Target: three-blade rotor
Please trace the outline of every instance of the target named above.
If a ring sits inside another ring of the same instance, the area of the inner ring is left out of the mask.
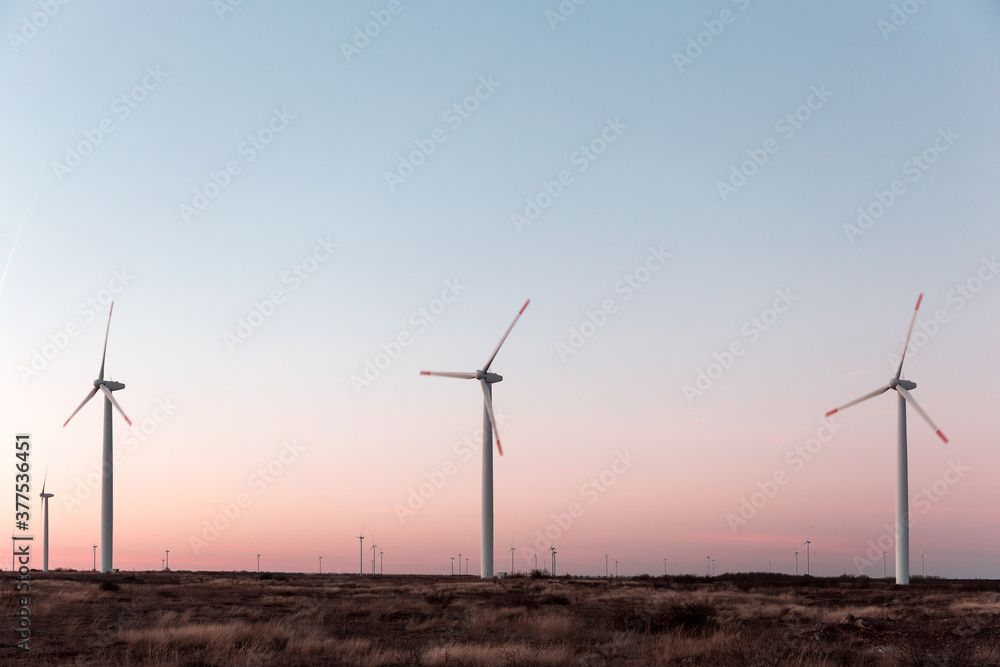
[[[506,330],[482,369],[474,372],[449,372],[421,371],[421,375],[448,377],[460,379],[479,379],[484,397],[484,403],[499,453],[502,457],[503,452],[493,408],[491,391],[489,385],[503,380],[502,376],[488,371],[500,349],[516,323],[530,302],[530,298],[524,304],[510,325]]]
[[[124,412],[112,394],[112,391],[124,388],[124,384],[117,382],[105,382],[104,377],[107,345],[110,326],[111,317],[113,310],[113,301],[109,310],[109,317],[102,355],[102,359],[98,379],[94,381],[94,388],[90,391],[82,402],[64,423],[64,428],[74,416],[96,395],[98,391],[101,391],[118,412],[119,412],[129,425],[131,425],[131,421]]]
[[[894,376],[887,385],[860,397],[828,412],[825,416],[830,416],[840,411],[891,390],[897,391],[904,399],[931,427],[944,443],[949,443],[948,439],[934,423],[929,416],[918,404],[908,390],[914,388],[916,384],[901,379],[903,363],[923,295],[922,292],[918,298],[907,332],[897,368]]]

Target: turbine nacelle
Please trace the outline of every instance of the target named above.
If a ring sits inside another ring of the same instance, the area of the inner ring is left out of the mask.
[[[93,384],[95,388],[99,389],[102,385],[106,387],[109,391],[117,391],[121,390],[125,388],[125,384],[120,382],[114,381],[95,380]]]
[[[912,390],[916,388],[916,383],[911,381],[905,380],[900,380],[892,379],[889,383],[889,389],[895,389],[899,387],[906,390]]]
[[[503,380],[503,377],[500,375],[495,373],[477,370],[475,374],[475,379],[484,380],[490,384],[499,382]]]

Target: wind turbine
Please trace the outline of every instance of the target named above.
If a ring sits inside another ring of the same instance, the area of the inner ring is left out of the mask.
[[[43,571],[48,572],[49,540],[49,512],[48,514],[49,505],[48,500],[55,494],[45,492],[47,477],[47,469],[43,480],[43,488],[40,497],[42,501],[44,517],[43,538]]]
[[[556,575],[556,556],[557,552],[554,546],[550,546],[551,556],[551,566],[552,576],[555,577]]]
[[[798,576],[798,556],[800,552],[796,549],[794,549],[795,563],[795,575]]]
[[[510,549],[512,561],[511,562],[512,564],[510,574],[513,575],[514,573],[514,560],[515,548],[513,544],[513,536],[512,539],[512,545]]]
[[[63,427],[100,391],[105,395],[102,466],[101,541],[101,572],[111,572],[113,568],[113,448],[112,405],[118,411],[131,427],[131,422],[113,396],[112,392],[124,389],[124,383],[104,379],[107,343],[113,306],[112,301],[109,311],[109,315],[99,376],[93,383],[94,387],[83,401],[64,423]]]
[[[807,546],[807,569],[806,576],[810,576],[810,547],[811,543],[810,539],[811,533],[811,527],[810,525],[807,535],[807,540],[801,544]]]
[[[527,300],[502,337],[482,369],[474,372],[441,372],[421,371],[421,375],[432,375],[464,379],[476,379],[480,381],[484,397],[482,478],[481,513],[481,578],[493,578],[493,461],[492,442],[495,436],[499,455],[503,454],[493,410],[491,385],[503,380],[501,375],[488,371],[500,348],[531,300]]]
[[[826,413],[828,417],[846,408],[857,404],[891,390],[896,390],[898,411],[897,422],[896,525],[896,583],[902,585],[909,584],[909,530],[906,412],[907,402],[928,423],[944,443],[948,443],[948,439],[913,398],[909,391],[916,388],[916,383],[901,379],[902,369],[906,351],[923,295],[922,292],[918,298],[905,339],[895,375],[887,385]]]
[[[366,524],[364,524],[360,535],[358,536],[360,541],[359,545],[360,547],[360,574],[362,577],[364,573],[363,562],[363,538],[364,540],[363,531],[365,526],[366,528]]]

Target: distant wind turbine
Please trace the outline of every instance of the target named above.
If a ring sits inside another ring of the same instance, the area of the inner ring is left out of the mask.
[[[361,533],[358,537],[360,541],[359,545],[360,547],[360,574],[362,577],[364,573],[363,562],[363,543],[364,537],[363,535],[364,527],[366,527],[366,523],[362,527]]]
[[[484,397],[483,440],[481,514],[481,578],[493,578],[493,548],[494,544],[493,521],[493,460],[492,443],[495,436],[499,455],[503,454],[493,409],[491,385],[503,380],[501,375],[488,371],[500,348],[531,300],[527,300],[502,337],[483,368],[474,372],[443,372],[421,371],[421,375],[431,375],[464,379],[476,379],[480,381]]]
[[[898,393],[897,403],[898,409],[897,428],[896,523],[896,583],[904,585],[909,583],[909,529],[906,412],[907,402],[930,425],[943,442],[948,443],[948,439],[918,404],[909,392],[917,387],[916,383],[901,378],[903,363],[917,314],[923,297],[922,292],[918,298],[905,339],[895,375],[887,385],[828,412],[826,416],[831,416],[839,411],[894,389]]]
[[[111,393],[125,388],[124,383],[104,379],[107,344],[113,305],[112,301],[109,311],[109,315],[99,376],[93,383],[94,387],[83,401],[64,423],[63,427],[100,391],[105,395],[102,466],[101,541],[101,572],[111,572],[113,568],[113,447],[112,406],[118,411],[131,427],[131,423]]]
[[[49,572],[49,505],[49,498],[54,497],[54,494],[45,492],[47,477],[47,469],[43,480],[43,488],[40,497],[42,501],[44,518],[43,519],[43,572]]]
[[[556,576],[556,556],[557,552],[554,546],[550,546],[551,556],[551,565],[552,577]]]
[[[810,539],[811,533],[811,527],[810,525],[807,535],[807,540],[801,544],[807,546],[807,569],[806,576],[810,576],[810,547],[811,543]]]
[[[513,575],[514,573],[514,560],[515,548],[513,544],[513,536],[512,539],[512,545],[510,549],[512,561],[511,559],[511,570],[510,574]]]

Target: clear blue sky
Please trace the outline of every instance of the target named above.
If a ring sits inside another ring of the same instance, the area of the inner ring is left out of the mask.
[[[824,412],[887,381],[918,292],[925,337],[905,366],[921,403],[953,441],[946,446],[910,411],[910,496],[934,485],[956,460],[969,469],[921,514],[911,533],[912,551],[932,553],[936,575],[998,577],[999,537],[995,409],[1000,280],[985,280],[1000,249],[997,215],[1000,12],[995,2],[920,3],[848,2],[583,3],[563,18],[559,3],[265,2],[214,2],[5,3],[0,10],[0,258],[10,265],[0,295],[2,433],[33,433],[36,477],[49,466],[54,566],[88,567],[99,524],[97,493],[83,498],[100,449],[101,412],[97,402],[61,428],[96,376],[111,290],[117,290],[108,355],[108,372],[128,385],[117,397],[134,422],[148,424],[142,441],[116,416],[116,567],[152,568],[168,545],[176,567],[250,569],[256,549],[267,552],[271,568],[310,571],[320,553],[331,571],[356,568],[358,530],[366,523],[395,571],[440,572],[460,550],[479,558],[479,463],[462,460],[452,445],[480,427],[481,399],[474,384],[419,376],[422,369],[467,371],[480,367],[526,297],[532,301],[495,362],[506,456],[496,462],[497,569],[511,537],[522,552],[626,449],[639,459],[558,536],[560,570],[601,573],[605,548],[618,556],[623,573],[657,572],[667,556],[674,571],[700,572],[708,552],[727,570],[793,568],[793,548],[812,526],[814,574],[858,573],[856,563],[893,519],[895,403],[888,395],[843,414],[835,439],[799,470],[785,456],[817,433]],[[791,479],[735,534],[726,518],[780,470]],[[230,526],[197,554],[190,541],[242,492],[254,500]],[[455,473],[402,522],[397,508],[447,461],[459,462]],[[736,342],[743,351],[701,396],[684,391]],[[303,449],[259,494],[253,478],[293,440]],[[400,334],[409,342],[369,386],[353,381]],[[594,333],[577,350],[572,331]]]

